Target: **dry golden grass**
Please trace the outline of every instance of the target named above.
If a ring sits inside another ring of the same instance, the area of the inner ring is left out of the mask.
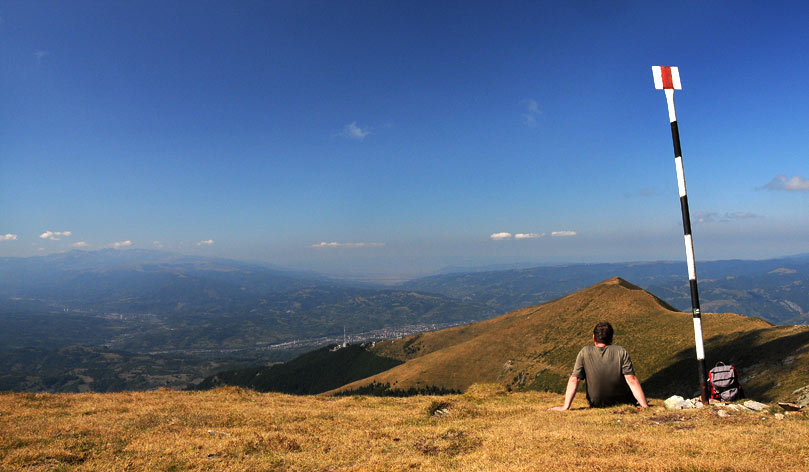
[[[277,470],[300,471],[476,470],[596,470],[736,470],[809,470],[809,421],[799,414],[776,420],[772,413],[733,413],[722,419],[711,408],[669,413],[656,400],[650,409],[642,411],[629,407],[586,409],[580,395],[570,413],[548,412],[547,408],[562,403],[561,395],[542,393],[506,393],[500,386],[474,385],[465,394],[442,397],[379,398],[375,397],[299,397],[227,388],[204,392],[160,391],[110,394],[0,394],[0,470],[82,470],[105,471],[142,470]],[[447,414],[438,418],[429,413],[446,403]]]

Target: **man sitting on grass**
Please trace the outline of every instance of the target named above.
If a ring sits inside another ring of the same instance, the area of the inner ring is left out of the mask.
[[[593,346],[586,346],[578,353],[572,374],[568,382],[563,406],[549,409],[557,411],[568,411],[576,394],[578,384],[580,380],[586,380],[586,393],[588,402],[591,407],[602,407],[625,403],[633,404],[637,403],[644,408],[648,407],[645,396],[639,381],[635,375],[633,366],[627,350],[618,345],[612,345],[613,327],[607,322],[598,322],[593,331]]]

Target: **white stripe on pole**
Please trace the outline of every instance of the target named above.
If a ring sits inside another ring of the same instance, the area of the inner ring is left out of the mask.
[[[701,324],[701,318],[696,318],[696,316],[693,320],[695,335],[696,350],[697,360],[704,360],[705,356],[703,342],[703,338]]]
[[[679,194],[680,197],[686,196],[686,187],[684,174],[683,161],[681,155],[675,158],[676,171]]]
[[[691,234],[684,235],[686,250],[689,280],[696,280],[693,243]]]
[[[674,102],[674,89],[665,89],[664,92],[667,99],[668,109],[670,120],[670,122],[676,122],[676,114]]]
[[[652,66],[655,86],[656,89],[663,89],[663,83],[662,79],[661,66]]]

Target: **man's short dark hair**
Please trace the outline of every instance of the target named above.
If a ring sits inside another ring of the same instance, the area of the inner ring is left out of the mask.
[[[613,328],[609,322],[598,322],[593,331],[594,338],[595,342],[604,344],[608,345],[612,344],[612,341],[614,332]]]

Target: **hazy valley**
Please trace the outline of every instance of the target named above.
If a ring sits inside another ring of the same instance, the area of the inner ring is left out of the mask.
[[[0,259],[0,358],[7,367],[0,374],[0,389],[34,391],[109,391],[163,387],[183,388],[217,372],[239,367],[254,368],[290,359],[319,347],[342,342],[344,328],[351,343],[397,338],[471,323],[557,299],[617,275],[653,293],[675,308],[686,309],[690,305],[684,263],[589,264],[507,270],[455,272],[414,280],[394,287],[348,284],[311,273],[295,272],[265,265],[141,250],[72,251],[43,257]],[[733,312],[779,324],[805,323],[808,308],[809,258],[804,256],[762,261],[722,261],[700,263],[700,286],[704,312]],[[567,364],[553,364],[536,380],[538,372],[522,369],[516,355],[490,358],[500,366],[510,360],[511,387],[557,388]],[[554,348],[561,360],[578,344],[591,319],[569,319],[570,338]],[[434,335],[426,334],[405,340],[412,352],[429,353],[424,341]],[[463,383],[432,380],[424,384],[456,389]],[[385,357],[407,360],[412,353],[385,350]],[[688,347],[678,345],[677,356],[687,356]],[[465,332],[476,329],[471,325],[454,331]],[[691,339],[686,328],[680,338]]]

